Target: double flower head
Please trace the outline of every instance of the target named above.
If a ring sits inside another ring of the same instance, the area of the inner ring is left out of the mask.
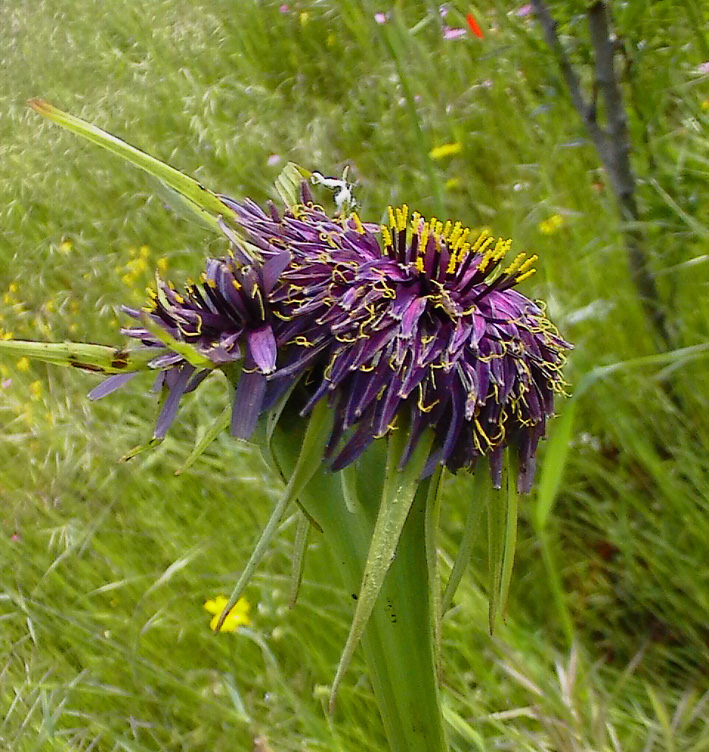
[[[329,402],[334,418],[325,456],[334,472],[355,461],[374,440],[401,429],[409,433],[398,465],[404,468],[425,431],[433,434],[432,448],[423,471],[424,478],[441,463],[453,471],[474,466],[479,457],[488,456],[494,484],[500,485],[503,449],[510,447],[519,455],[517,488],[526,493],[533,480],[537,445],[552,414],[554,393],[563,391],[562,367],[569,348],[539,305],[513,288],[532,274],[536,256],[509,256],[510,242],[454,224],[389,207],[387,225],[365,223],[349,207],[349,201],[337,201],[339,213],[332,217],[314,202],[308,183],[300,185],[300,202],[281,212],[272,204],[263,209],[250,200],[239,202],[220,196],[236,217],[234,228],[220,223],[231,244],[228,257],[209,260],[200,282],[189,284],[180,292],[161,280],[144,310],[123,309],[139,323],[122,331],[156,353],[150,365],[158,370],[157,388],[165,392],[155,435],[162,438],[175,417],[181,396],[197,387],[214,369],[222,369],[235,386],[231,433],[249,439],[262,416],[286,399],[305,417],[321,399]],[[109,377],[91,393],[97,399],[128,381],[134,372]]]

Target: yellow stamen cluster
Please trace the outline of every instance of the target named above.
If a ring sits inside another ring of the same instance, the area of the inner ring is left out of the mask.
[[[410,231],[407,243],[415,236],[418,240],[415,264],[418,271],[424,271],[424,256],[429,239],[433,238],[439,253],[444,242],[450,255],[446,270],[446,274],[452,274],[469,253],[480,254],[482,258],[478,266],[478,271],[482,272],[500,262],[511,248],[511,239],[496,239],[484,228],[472,243],[467,241],[472,231],[458,222],[453,223],[449,220],[444,223],[435,217],[426,220],[417,212],[413,212],[409,221],[409,207],[405,204],[399,208],[387,207],[388,225],[380,225],[385,248],[391,248],[398,233]],[[535,255],[528,257],[526,253],[520,253],[502,273],[506,275],[514,275],[517,282],[526,279],[535,272],[531,265],[539,258]],[[354,212],[352,217],[359,231],[361,220]]]
[[[511,275],[515,274],[518,282],[531,276],[536,270],[530,268],[539,257],[535,254],[526,259],[526,253],[523,252],[518,255],[508,267],[503,270],[503,274]]]

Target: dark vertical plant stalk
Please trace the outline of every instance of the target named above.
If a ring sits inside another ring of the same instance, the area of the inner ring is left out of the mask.
[[[581,118],[609,178],[623,226],[623,234],[630,274],[658,344],[665,350],[671,346],[672,339],[668,326],[665,308],[661,300],[650,268],[648,255],[640,225],[641,219],[635,193],[635,180],[629,158],[631,147],[627,125],[627,117],[614,65],[615,47],[610,34],[608,7],[600,0],[592,4],[587,11],[591,45],[594,52],[595,79],[593,97],[588,100],[582,91],[579,77],[563,47],[557,33],[557,24],[543,0],[533,0],[532,4],[547,43],[555,55],[574,108]],[[603,97],[607,124],[603,127],[598,123],[596,100],[597,92]]]

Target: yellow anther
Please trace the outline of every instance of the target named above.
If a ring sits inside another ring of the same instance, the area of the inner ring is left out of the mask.
[[[534,254],[529,258],[521,265],[517,271],[518,276],[519,275],[523,274],[528,271],[528,270],[537,259],[538,261],[538,255]]]
[[[523,261],[527,254],[523,252],[516,256],[512,262],[503,270],[503,274],[511,274],[515,272],[521,266]]]
[[[392,229],[396,229],[396,222],[394,212],[392,207],[388,205],[388,212],[389,224]]]
[[[451,253],[446,271],[447,274],[451,274],[455,270],[457,263],[456,253]]]
[[[416,260],[415,265],[417,271],[422,272],[424,271],[424,261],[423,256],[419,255]]]
[[[381,225],[382,236],[385,248],[393,245],[392,241],[392,237],[391,233],[389,229],[386,225]]]
[[[407,220],[408,216],[408,205],[404,204],[400,209],[398,207],[396,210],[396,230],[402,231],[406,229]]]
[[[360,234],[365,234],[365,229],[361,220],[359,216],[356,212],[353,212],[351,217],[354,222],[356,231]]]
[[[530,269],[516,278],[515,282],[517,283],[521,282],[530,277],[536,272],[536,269]]]
[[[237,290],[243,289],[241,284],[237,279],[233,279],[232,282],[232,286]]]
[[[444,229],[443,227],[442,237],[444,240],[448,239],[448,236],[452,228],[452,224],[450,220],[448,220],[445,224]]]
[[[443,226],[443,222],[439,220],[435,223],[434,235],[435,234],[440,240],[440,236],[442,235]],[[432,228],[434,227],[432,222]]]
[[[423,254],[425,251],[429,236],[430,231],[429,222],[423,222],[423,223],[420,229],[419,251],[418,249],[419,254]]]
[[[483,230],[480,234],[475,242],[472,247],[472,252],[474,253],[480,251],[482,254],[483,250],[482,247],[489,239],[491,243],[488,230]]]
[[[487,237],[480,247],[477,250],[478,253],[484,253],[483,257],[478,267],[478,271],[482,272],[486,269],[488,265],[493,258],[495,251],[494,249],[489,247],[493,241],[492,237]],[[476,251],[475,246],[474,245],[472,251]]]
[[[466,244],[466,240],[470,232],[469,228],[464,228],[460,234],[456,238],[455,242],[452,242],[453,249],[455,250],[459,258],[462,256],[462,252],[459,253],[460,249],[465,245],[467,245],[469,249],[470,244]]]
[[[411,228],[414,233],[418,233],[420,224],[421,216],[419,212],[413,212],[411,222]]]
[[[460,262],[469,252],[471,247],[469,243],[463,243],[456,255],[457,262]]]
[[[428,220],[428,224],[432,233],[435,232],[435,229],[437,221],[436,216],[432,217]]]
[[[449,237],[447,238],[449,246],[454,247],[460,236],[462,231],[462,225],[458,220],[453,227]]]

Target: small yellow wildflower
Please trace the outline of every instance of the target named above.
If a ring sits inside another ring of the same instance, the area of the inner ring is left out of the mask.
[[[233,632],[240,626],[248,626],[251,622],[249,617],[250,603],[242,596],[228,613],[219,631],[224,632]],[[222,613],[229,601],[226,597],[220,595],[213,599],[207,600],[204,604],[204,609],[214,615],[210,622],[210,627],[213,631],[217,631],[217,626]]]
[[[460,185],[460,178],[454,177],[447,180],[445,184],[446,190],[452,190],[457,189]]]
[[[305,26],[309,21],[309,16],[310,16],[309,12],[305,11],[300,13],[299,18],[301,26]]]
[[[701,102],[701,109],[706,111],[709,110],[709,99],[706,99]]]
[[[9,285],[8,290],[9,292],[13,294],[17,292],[18,290],[18,284],[14,282]]]
[[[59,245],[59,249],[61,253],[68,254],[72,249],[72,245],[70,241],[66,240],[65,240]]]
[[[438,160],[460,153],[462,149],[462,145],[459,141],[450,143],[442,144],[431,149],[429,155],[433,160]]]
[[[24,372],[28,371],[30,363],[28,358],[23,356],[17,361],[16,365],[17,369]]]
[[[168,261],[166,257],[162,257],[158,259],[157,263],[157,267],[160,272],[164,272],[167,270],[168,266]]]
[[[42,383],[40,380],[36,380],[31,383],[29,387],[32,399],[36,400],[40,398],[42,394]]]
[[[548,235],[554,234],[556,232],[563,226],[565,221],[563,216],[559,214],[555,214],[538,224],[538,228],[541,233]]]

